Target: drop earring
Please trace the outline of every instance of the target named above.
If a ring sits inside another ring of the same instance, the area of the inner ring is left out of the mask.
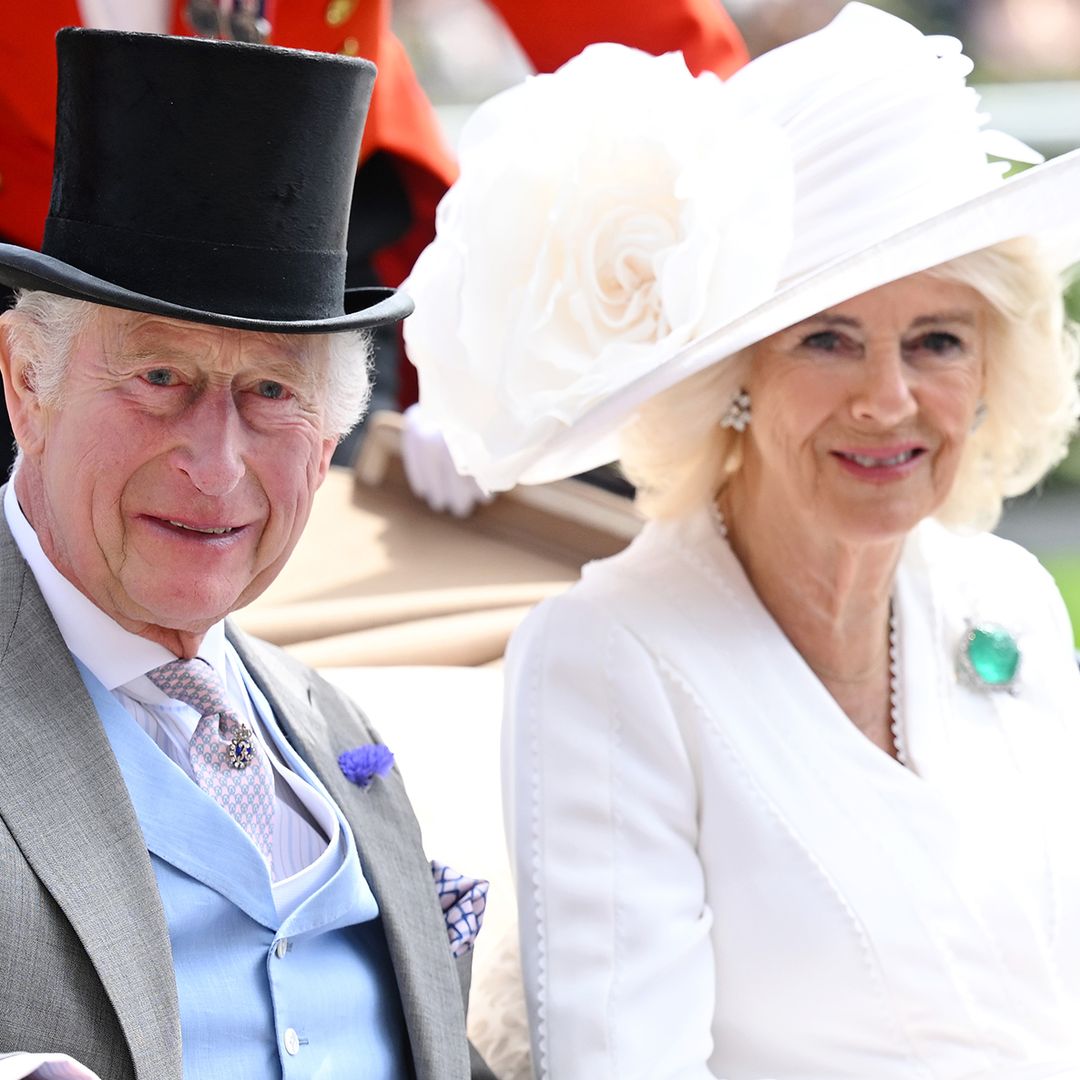
[[[751,421],[751,399],[749,393],[744,389],[740,389],[720,419],[720,426],[724,428],[730,428],[740,433],[744,431]]]

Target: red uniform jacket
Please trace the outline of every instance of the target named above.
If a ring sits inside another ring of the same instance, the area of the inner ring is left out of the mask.
[[[273,44],[331,52],[345,51],[373,59],[379,73],[360,158],[380,149],[392,153],[400,167],[421,233],[400,246],[418,251],[432,236],[434,206],[456,173],[453,159],[440,134],[434,112],[420,87],[402,46],[390,30],[388,0],[277,0]],[[53,38],[58,27],[80,24],[76,0],[36,0],[11,4],[0,23],[0,236],[34,248],[40,244],[51,184],[56,68]],[[539,71],[551,71],[592,41],[613,40],[657,53],[681,48],[693,70],[711,69],[724,76],[746,61],[745,48],[728,16],[714,0],[668,0],[650,5],[613,0],[493,0],[495,5]],[[392,263],[397,271],[386,275],[391,284],[400,280],[412,264],[405,250]],[[186,33],[179,0],[174,5],[173,33]]]
[[[442,138],[434,112],[419,84],[403,47],[390,30],[390,0],[276,0],[272,39],[275,45],[364,56],[376,62],[378,75],[361,150],[361,162],[378,150],[391,154],[407,195],[412,224],[405,236],[376,254],[376,267],[383,281],[394,286],[405,277],[419,253],[434,235],[434,208],[457,172],[452,154]],[[0,24],[0,238],[31,247],[40,246],[51,190],[56,73],[54,34],[60,27],[80,24],[77,0],[22,0],[6,5]],[[551,71],[593,41],[615,41],[656,53],[682,49],[693,71],[709,69],[726,76],[747,60],[740,35],[717,0],[665,0],[655,3],[630,3],[619,0],[491,0],[539,71]],[[174,0],[172,33],[190,33],[182,17],[183,3]]]

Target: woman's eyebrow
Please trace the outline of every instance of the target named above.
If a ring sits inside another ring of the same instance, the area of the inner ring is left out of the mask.
[[[913,328],[919,328],[929,325],[948,323],[975,326],[977,321],[975,312],[965,309],[930,313],[918,316],[909,324]],[[822,312],[793,325],[792,330],[813,325],[822,325],[828,327],[840,326],[858,329],[862,326],[861,321],[851,316],[826,312]]]
[[[976,323],[976,316],[974,312],[969,310],[955,310],[923,315],[918,317],[912,321],[911,326],[915,328],[933,324],[948,323],[955,323],[973,327]]]
[[[861,322],[854,317],[826,312],[822,312],[808,318],[794,325],[791,329],[797,329],[811,325],[842,326],[856,329],[861,328]]]

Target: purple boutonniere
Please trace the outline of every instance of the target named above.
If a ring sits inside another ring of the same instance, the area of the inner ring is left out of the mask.
[[[368,787],[376,776],[386,776],[395,764],[394,754],[384,744],[367,744],[342,752],[337,759],[344,776],[350,781],[363,788]]]

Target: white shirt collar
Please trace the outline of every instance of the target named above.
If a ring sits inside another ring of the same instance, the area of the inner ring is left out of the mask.
[[[163,646],[126,630],[98,607],[59,572],[45,554],[32,527],[23,514],[15,493],[13,478],[7,485],[3,505],[4,514],[14,540],[32,572],[69,651],[110,691],[175,658],[174,654]],[[197,654],[209,663],[223,680],[226,672],[224,622],[220,621],[207,630]]]

